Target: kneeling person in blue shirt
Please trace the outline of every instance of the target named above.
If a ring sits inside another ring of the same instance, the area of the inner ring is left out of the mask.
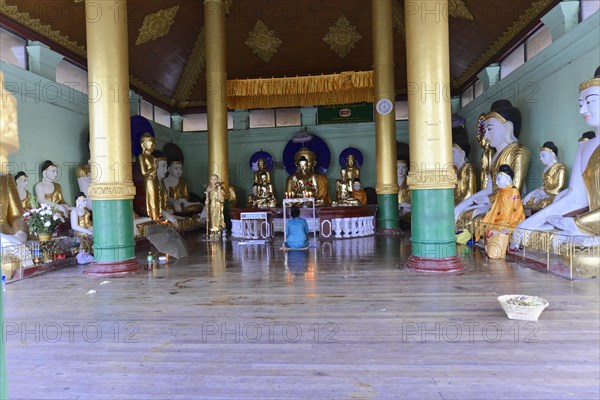
[[[286,230],[286,234],[287,240],[285,244],[286,248],[303,248],[308,247],[309,242],[308,239],[308,226],[307,221],[303,218],[299,218],[300,212],[299,208],[295,207],[291,207],[291,213],[292,219],[287,222]]]

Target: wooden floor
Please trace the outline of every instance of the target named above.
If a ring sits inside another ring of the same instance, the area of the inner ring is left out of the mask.
[[[122,278],[84,278],[81,267],[70,267],[7,285],[6,293],[5,330],[10,399],[468,399],[596,399],[600,398],[599,281],[572,282],[503,260],[489,261],[479,253],[462,255],[469,271],[462,275],[433,276],[409,272],[401,268],[409,253],[407,238],[375,237],[324,243],[306,252],[281,252],[281,238],[271,246],[243,246],[236,242],[210,243],[193,236],[189,238],[191,257],[159,268]],[[551,303],[536,323],[508,320],[495,297],[512,293],[542,296]],[[149,246],[140,247],[138,253],[142,262]]]

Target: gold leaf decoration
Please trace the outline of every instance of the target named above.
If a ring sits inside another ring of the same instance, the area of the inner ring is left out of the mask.
[[[199,34],[191,54],[187,61],[184,71],[178,83],[174,97],[174,105],[181,107],[185,107],[188,103],[190,95],[198,80],[205,63],[205,31],[203,26]]]
[[[354,48],[356,43],[363,38],[357,30],[355,26],[351,25],[348,19],[342,15],[333,26],[329,27],[329,31],[323,40],[329,44],[331,49],[335,51],[342,59]]]
[[[267,26],[260,20],[256,22],[256,23],[252,31],[249,32],[249,36],[245,43],[249,47],[265,62],[269,62],[272,57],[277,51],[278,48],[283,42],[278,38],[273,30],[269,30]]]
[[[456,18],[461,18],[473,21],[473,16],[466,6],[463,0],[449,0],[449,15]]]
[[[144,19],[142,26],[139,30],[139,33],[135,44],[138,45],[148,42],[167,35],[168,34],[176,16],[179,6],[175,6],[170,8],[161,10],[155,13],[147,15]]]

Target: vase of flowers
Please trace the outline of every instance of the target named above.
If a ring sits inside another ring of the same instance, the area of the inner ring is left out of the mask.
[[[55,207],[46,204],[42,204],[39,208],[28,209],[24,214],[24,218],[28,225],[31,233],[37,234],[40,241],[46,241],[50,240],[54,231],[60,224],[64,222],[64,219],[61,214],[57,212]]]

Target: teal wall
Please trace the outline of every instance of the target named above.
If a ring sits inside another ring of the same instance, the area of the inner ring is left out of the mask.
[[[488,111],[492,102],[500,98],[509,98],[524,114],[521,142],[534,152],[528,182],[529,190],[541,185],[541,166],[536,151],[544,141],[553,140],[560,149],[559,159],[568,165],[572,164],[579,136],[589,129],[578,114],[578,85],[581,81],[589,79],[600,62],[599,40],[600,32],[600,14],[597,13],[577,26],[458,112],[466,118],[468,131],[473,134],[471,160],[479,164],[480,150],[474,137],[476,119],[481,112]],[[17,91],[21,150],[9,158],[13,172],[23,169],[31,176],[31,189],[39,177],[39,164],[46,159],[51,159],[61,166],[60,182],[66,199],[71,203],[73,195],[78,191],[74,170],[76,165],[88,160],[88,109],[86,96],[15,66],[0,62],[7,84]],[[301,127],[229,130],[230,181],[238,187],[238,195],[243,202],[252,185],[252,175],[247,161],[253,153],[262,149],[271,153],[277,161],[281,161],[283,147]],[[351,145],[363,152],[365,160],[361,173],[362,186],[376,186],[375,168],[376,162],[374,123],[347,124],[307,126],[308,130],[322,137],[330,148],[332,161],[327,174],[330,180],[330,192],[334,193],[334,183],[339,175],[338,155],[343,149]],[[171,141],[179,145],[185,156],[184,173],[192,192],[203,193],[207,172],[207,132],[180,132],[152,123],[157,137],[157,149]],[[274,185],[278,198],[282,197],[285,187],[286,170],[278,169],[274,171]],[[396,136],[399,141],[408,142],[408,121],[397,121]]]
[[[230,181],[236,186],[239,199],[245,199],[252,187],[253,175],[248,163],[251,156],[254,152],[262,150],[267,151],[274,157],[275,161],[282,161],[283,149],[287,143],[302,127],[260,128],[241,131],[229,130],[229,171]],[[331,153],[331,162],[328,172],[330,196],[335,197],[335,180],[339,178],[339,153],[349,146],[359,149],[363,153],[364,163],[361,169],[361,181],[364,187],[375,187],[376,183],[375,123],[357,123],[355,124],[339,124],[308,126],[308,131],[321,137],[327,144]],[[184,173],[191,191],[199,194],[203,192],[207,174],[207,142],[208,136],[206,132],[176,132],[159,127],[155,129],[158,147],[172,140],[181,148],[185,156]],[[274,170],[272,175],[273,183],[277,198],[283,198],[287,174],[284,168]],[[396,131],[397,140],[408,143],[408,121],[398,121]]]
[[[531,150],[532,157],[527,180],[527,192],[542,185],[543,166],[540,161],[538,149],[546,141],[552,140],[559,149],[559,160],[567,165],[570,171],[578,145],[578,139],[582,133],[591,129],[579,115],[578,90],[579,83],[592,78],[595,70],[600,64],[600,12],[596,13],[566,33],[553,43],[499,82],[494,85],[457,113],[466,119],[466,126],[471,136],[471,160],[479,166],[481,150],[475,138],[475,129],[479,114],[488,111],[494,100],[507,97],[521,111],[523,122],[519,141]]]
[[[41,180],[40,166],[46,159],[50,159],[59,166],[59,175],[58,182],[62,187],[64,198],[69,204],[74,205],[74,195],[79,191],[74,171],[77,165],[85,162],[89,159],[88,141],[89,129],[87,95],[74,91],[65,86],[10,64],[0,62],[0,68],[3,72],[6,90],[11,92],[16,91],[20,148],[18,152],[9,156],[9,170],[13,175],[22,169],[29,175],[29,190],[33,193],[34,184]]]

